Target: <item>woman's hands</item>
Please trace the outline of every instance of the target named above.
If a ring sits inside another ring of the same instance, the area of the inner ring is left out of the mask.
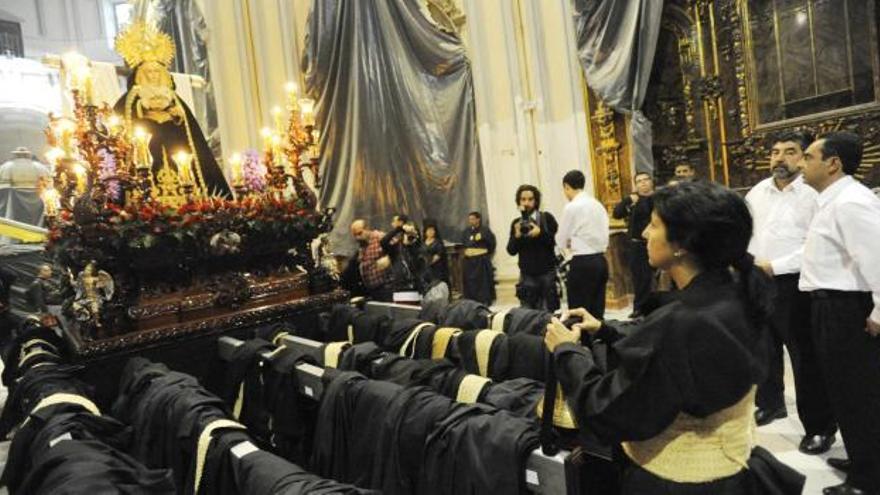
[[[582,308],[576,308],[563,315],[565,320],[574,317],[580,318],[582,322],[572,325],[571,329],[566,328],[559,320],[555,318],[547,325],[544,342],[546,347],[550,352],[554,352],[557,346],[563,343],[579,343],[582,331],[592,335],[597,332],[601,327],[601,321],[592,316],[589,312]]]

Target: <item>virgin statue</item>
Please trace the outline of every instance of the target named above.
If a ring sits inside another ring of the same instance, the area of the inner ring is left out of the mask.
[[[132,70],[128,80],[128,89],[114,106],[114,110],[124,118],[131,128],[141,128],[152,136],[149,147],[152,159],[152,177],[154,196],[171,198],[182,197],[182,183],[173,156],[182,151],[192,155],[192,177],[194,194],[201,197],[220,196],[231,198],[231,191],[220,169],[192,112],[176,93],[169,67],[174,58],[175,46],[170,37],[151,25],[137,21],[116,38],[116,49]]]

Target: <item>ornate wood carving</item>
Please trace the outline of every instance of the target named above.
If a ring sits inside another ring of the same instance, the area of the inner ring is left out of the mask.
[[[78,359],[90,359],[116,352],[137,350],[190,337],[202,336],[279,321],[303,311],[312,311],[328,307],[333,304],[348,301],[349,295],[346,291],[336,290],[328,293],[295,298],[282,303],[276,302],[225,312],[219,312],[186,322],[170,324],[148,330],[126,334],[118,337],[85,342],[75,332],[64,332],[70,342]]]
[[[880,110],[873,109],[857,111],[832,117],[805,118],[793,123],[753,128],[752,101],[753,96],[749,81],[748,53],[750,49],[743,0],[670,0],[665,9],[652,82],[645,105],[646,113],[655,125],[655,162],[657,166],[656,175],[661,182],[671,176],[675,163],[689,160],[704,178],[725,182],[732,187],[746,189],[765,176],[768,164],[766,142],[770,135],[784,129],[802,129],[818,134],[836,129],[847,129],[858,133],[865,139],[866,147],[863,166],[856,176],[872,186],[880,186],[880,167],[873,166],[880,161]],[[683,131],[679,133],[662,127],[673,124],[679,112],[684,113]],[[676,97],[668,93],[673,76],[679,77]],[[667,53],[677,50],[678,60],[673,60]]]

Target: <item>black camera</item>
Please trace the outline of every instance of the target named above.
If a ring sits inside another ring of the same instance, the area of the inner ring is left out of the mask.
[[[531,221],[530,216],[528,212],[523,211],[521,214],[521,219],[519,225],[521,235],[528,235],[532,230],[534,226]]]

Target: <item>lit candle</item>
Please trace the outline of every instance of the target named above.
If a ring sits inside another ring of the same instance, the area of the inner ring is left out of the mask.
[[[263,140],[263,149],[268,152],[271,151],[272,138],[273,134],[272,129],[265,127],[261,129],[260,133]]]
[[[299,100],[299,104],[300,110],[302,114],[302,121],[304,125],[309,126],[313,126],[315,122],[314,119],[314,111],[315,103],[313,99],[304,98]]]
[[[87,170],[83,163],[77,161],[73,166],[73,171],[76,177],[76,190],[77,194],[81,194],[85,192],[86,186],[86,182]]]
[[[106,125],[108,130],[113,137],[118,133],[121,128],[122,124],[122,118],[117,114],[113,113],[107,118]]]
[[[60,143],[60,146],[65,155],[72,155],[73,151],[73,137],[76,127],[72,121],[66,118],[62,118],[55,121],[52,125],[56,140],[57,143]]]
[[[64,151],[58,147],[51,147],[44,155],[47,161],[53,168],[57,167],[59,162],[65,155]]]
[[[44,204],[44,214],[48,217],[56,217],[60,204],[60,196],[58,192],[54,187],[54,185],[50,182],[45,190],[41,193],[41,198]]]
[[[281,137],[277,134],[273,134],[271,137],[271,143],[273,155],[275,156],[276,161],[282,162],[284,157],[281,151],[281,145],[282,141]]]
[[[280,135],[284,135],[284,128],[282,118],[282,109],[278,106],[274,106],[271,111],[275,126],[275,132]]]
[[[243,182],[243,171],[242,167],[243,159],[241,153],[234,153],[229,160],[233,186],[240,186]]]
[[[295,104],[297,96],[298,90],[298,85],[294,82],[290,81],[285,84],[285,88],[288,98],[291,105]]]
[[[151,134],[147,133],[145,129],[141,127],[136,127],[133,134],[133,138],[135,142],[135,163],[137,168],[141,169],[150,168],[152,165],[152,158],[149,149],[149,144],[151,140]]]
[[[182,150],[175,153],[172,157],[178,168],[178,174],[181,185],[192,185],[193,183],[192,168],[191,170],[192,155]]]

